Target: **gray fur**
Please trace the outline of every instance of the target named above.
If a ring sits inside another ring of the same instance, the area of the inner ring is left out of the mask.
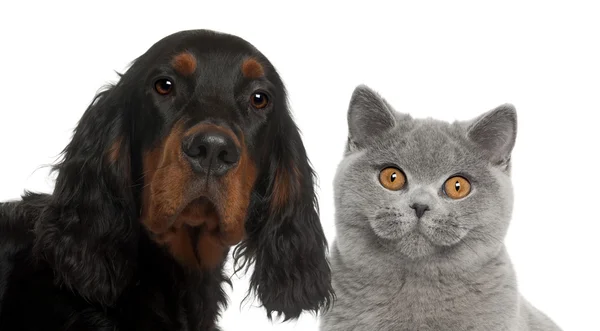
[[[515,274],[503,242],[512,214],[513,198],[510,174],[510,154],[516,139],[517,122],[515,108],[507,103],[470,121],[449,123],[431,119],[413,119],[408,115],[395,112],[389,104],[366,86],[358,86],[353,95],[348,113],[349,137],[345,157],[339,165],[335,180],[336,235],[331,252],[333,282],[337,300],[332,310],[321,318],[321,331],[454,330],[493,331],[498,330],[560,330],[548,317],[529,304],[518,292]],[[455,174],[463,174],[471,180],[472,192],[463,199],[453,200],[445,196],[442,188],[445,181]],[[379,183],[379,171],[389,165],[397,166],[407,175],[406,188],[399,191],[388,190]],[[430,208],[419,220],[409,206],[414,203],[427,204]]]

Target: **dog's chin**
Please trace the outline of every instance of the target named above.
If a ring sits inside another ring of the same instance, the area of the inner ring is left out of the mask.
[[[168,247],[172,255],[183,265],[195,270],[199,268],[212,268],[219,265],[226,253],[226,249],[227,245],[223,242],[223,237],[221,231],[221,214],[218,209],[216,204],[208,197],[202,196],[200,197],[191,199],[190,202],[180,207],[181,212],[177,213],[172,216],[173,221],[168,225],[168,230],[163,233],[155,233],[154,236],[157,242]]]
[[[180,227],[186,225],[192,227],[203,227],[209,231],[213,231],[218,230],[221,219],[220,213],[215,203],[207,197],[203,196],[193,200],[185,206],[181,212],[175,218],[174,227]]]

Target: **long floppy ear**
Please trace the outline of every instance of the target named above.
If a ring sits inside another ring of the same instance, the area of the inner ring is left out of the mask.
[[[287,101],[279,99],[278,108],[270,120],[269,131],[265,135],[268,139],[264,164],[255,189],[254,203],[250,207],[250,214],[246,222],[247,237],[236,249],[234,256],[237,264],[242,261],[240,268],[254,263],[254,270],[250,280],[251,290],[257,295],[271,320],[273,311],[278,317],[283,315],[285,321],[297,318],[304,311],[312,311],[316,313],[323,309],[329,309],[334,296],[331,284],[331,270],[326,257],[327,251],[327,242],[320,221],[317,201],[314,189],[314,172],[309,163],[299,131],[289,113],[287,106]]]
[[[106,305],[113,305],[133,273],[132,259],[137,253],[137,234],[136,211],[131,188],[130,129],[127,100],[119,93],[119,84],[99,93],[83,115],[75,130],[72,140],[63,152],[63,160],[53,168],[58,174],[51,202],[43,212],[35,228],[36,241],[33,250],[54,269],[57,284],[71,289],[90,301]]]
[[[510,159],[513,148],[515,144],[517,132],[517,116],[515,107],[510,104],[504,104],[479,116],[475,119],[468,123],[467,136],[470,140],[476,143],[480,149],[489,159],[493,165],[503,167],[510,170]]]

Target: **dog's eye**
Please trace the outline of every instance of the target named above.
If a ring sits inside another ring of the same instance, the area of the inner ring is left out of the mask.
[[[383,169],[380,173],[379,178],[381,185],[390,190],[395,191],[399,190],[405,186],[406,182],[406,178],[402,171],[394,167],[390,167]]]
[[[162,78],[158,80],[157,80],[154,85],[156,92],[162,95],[165,95],[170,94],[173,88],[173,82],[170,80],[166,78]]]
[[[454,176],[446,181],[444,185],[444,191],[447,196],[453,199],[460,199],[466,197],[471,191],[471,185],[469,181],[465,178],[460,176]]]
[[[260,92],[254,92],[251,97],[251,103],[254,108],[258,109],[262,109],[268,106],[269,102],[269,98],[266,93]]]

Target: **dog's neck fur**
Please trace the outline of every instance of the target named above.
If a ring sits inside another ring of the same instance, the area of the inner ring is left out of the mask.
[[[222,287],[227,280],[223,273],[224,261],[218,266],[210,270],[205,270],[185,267],[176,261],[166,248],[160,246],[145,233],[141,238],[139,246],[139,259],[135,262],[138,266],[137,271],[130,285],[122,297],[124,307],[136,304],[130,301],[132,297],[135,300],[140,307],[152,307],[150,312],[139,311],[139,316],[156,314],[166,325],[171,325],[171,328],[179,330],[210,330],[215,327],[220,310],[226,306],[225,296]],[[144,329],[156,327],[149,325],[134,326],[137,329]],[[139,322],[145,318],[138,318]],[[154,320],[147,317],[149,321]]]
[[[35,239],[32,231],[46,205],[49,195],[38,194],[25,197],[24,201],[0,203],[0,279],[0,329],[10,329],[17,323],[22,323],[19,316],[23,314],[31,314],[40,320],[31,323],[44,323],[44,327],[49,329],[63,329],[64,325],[51,325],[44,316],[52,316],[51,320],[68,324],[71,328],[82,329],[93,329],[99,325],[129,329],[152,330],[211,330],[215,328],[220,309],[227,305],[222,287],[227,281],[222,272],[224,263],[210,271],[202,270],[193,270],[182,267],[168,252],[165,248],[158,245],[144,232],[139,241],[138,259],[132,261],[136,266],[134,275],[119,298],[116,307],[83,301],[66,288],[54,289],[54,284],[42,282],[27,284],[27,277],[39,277],[54,274],[53,268],[40,256],[35,256],[32,260],[20,258],[28,255]],[[33,304],[27,304],[21,296],[27,297],[29,292],[38,296]],[[90,303],[98,309],[87,308],[87,314],[71,314],[71,309],[78,312],[83,306],[87,307]],[[10,273],[21,274],[24,279],[14,279]],[[31,268],[33,274],[22,274]],[[138,325],[123,325],[123,321]]]

